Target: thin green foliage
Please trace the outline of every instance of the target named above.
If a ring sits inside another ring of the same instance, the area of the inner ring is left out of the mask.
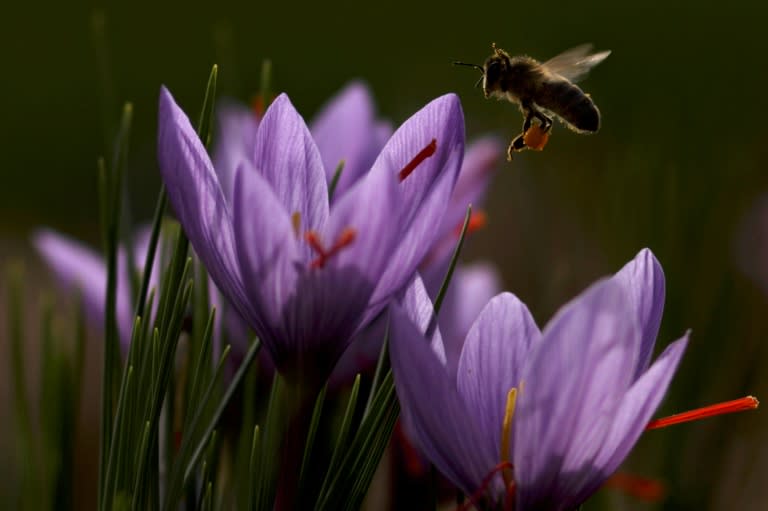
[[[284,383],[276,371],[272,384],[267,409],[262,446],[260,447],[259,474],[259,479],[254,483],[257,487],[254,499],[254,508],[259,511],[267,511],[273,508],[271,504],[274,493],[274,480],[275,476],[273,462],[277,453],[280,440],[279,432],[281,421],[281,414],[280,405],[283,400],[284,390]]]
[[[305,479],[309,465],[312,453],[315,437],[320,420],[327,390],[327,382],[318,395],[313,411],[307,436],[301,465],[299,478],[299,482],[297,490],[301,498],[305,487]]]
[[[341,423],[331,458],[328,465],[322,486],[321,485],[320,495],[327,493],[328,485],[330,484],[333,474],[337,473],[339,464],[343,456],[348,443],[348,438],[350,431],[354,414],[357,404],[361,379],[360,374],[357,374],[354,381],[348,400],[344,415]]]
[[[329,202],[331,202],[345,165],[345,161],[341,160],[334,171],[332,179],[328,187],[328,198]]]
[[[258,424],[253,428],[248,469],[248,482],[247,486],[248,490],[248,495],[244,509],[247,510],[253,510],[255,506],[256,493],[257,483],[256,485],[257,466],[260,444],[260,430]]]

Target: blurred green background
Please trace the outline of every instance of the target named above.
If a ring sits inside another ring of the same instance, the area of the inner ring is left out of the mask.
[[[584,41],[614,52],[583,84],[604,115],[600,134],[580,137],[557,125],[546,151],[522,153],[511,163],[501,162],[487,205],[490,225],[472,240],[466,259],[489,259],[500,266],[506,287],[522,297],[542,325],[562,303],[600,275],[616,271],[642,247],[652,247],[667,274],[667,303],[659,341],[662,346],[692,327],[692,343],[662,411],[670,413],[744,395],[768,396],[767,281],[768,211],[763,222],[755,205],[768,190],[768,124],[768,71],[765,64],[767,7],[757,2],[513,2],[474,4],[467,2],[408,2],[396,0],[379,3],[220,2],[212,3],[134,1],[120,5],[73,2],[14,3],[4,6],[0,34],[0,148],[0,263],[32,252],[25,242],[31,229],[44,224],[98,244],[96,158],[106,151],[105,127],[115,122],[123,100],[134,102],[135,126],[131,141],[130,184],[135,218],[149,219],[159,184],[155,160],[156,104],[160,84],[166,84],[189,114],[196,117],[211,64],[220,64],[219,94],[248,100],[259,87],[260,62],[267,57],[273,61],[273,89],[286,92],[307,119],[351,78],[363,78],[374,92],[380,115],[399,123],[431,98],[452,91],[462,98],[469,138],[492,131],[507,141],[519,132],[521,118],[514,105],[483,100],[473,71],[449,65],[454,60],[482,63],[493,42],[512,53],[525,53],[543,60]],[[645,434],[626,470],[664,481],[668,497],[656,504],[639,503],[616,492],[605,492],[588,510],[603,504],[612,509],[764,509],[768,500],[768,450],[767,421],[759,411]]]

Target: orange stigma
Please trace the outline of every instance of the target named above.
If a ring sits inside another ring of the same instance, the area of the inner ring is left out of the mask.
[[[472,212],[467,229],[467,235],[471,234],[478,231],[486,226],[488,221],[486,212],[482,210]],[[463,221],[458,224],[454,230],[455,236],[460,237],[463,226]]]
[[[251,108],[257,119],[261,119],[264,115],[266,108],[271,102],[270,98],[266,98],[261,94],[257,94],[252,97],[251,103]]]
[[[619,472],[610,477],[605,484],[606,487],[614,488],[638,499],[649,502],[657,502],[662,500],[666,492],[666,488],[662,482],[652,479],[625,473]]]
[[[310,268],[320,268],[324,267],[328,260],[340,252],[344,248],[350,245],[356,237],[356,230],[348,227],[343,230],[334,243],[328,250],[324,248],[317,232],[310,230],[305,233],[305,239],[310,246],[318,255],[310,264]]]
[[[477,490],[472,495],[467,498],[469,499],[457,508],[456,511],[467,511],[473,506],[479,508],[478,503],[480,498],[486,491],[497,474],[501,472],[513,469],[513,465],[508,461],[503,461],[497,465],[485,476]],[[514,502],[515,485],[514,482],[507,486],[507,501],[511,501]]]
[[[404,181],[416,168],[420,164],[425,160],[435,154],[437,147],[436,139],[433,138],[429,144],[423,149],[407,164],[399,171],[398,177],[400,182]]]
[[[704,407],[690,411],[677,414],[649,422],[645,429],[650,430],[657,429],[673,425],[702,419],[719,415],[751,410],[758,408],[759,402],[754,396],[748,396],[743,398]]]

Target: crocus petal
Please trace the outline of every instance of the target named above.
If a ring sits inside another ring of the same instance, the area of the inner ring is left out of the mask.
[[[304,121],[285,94],[281,94],[271,104],[259,126],[255,142],[253,163],[256,169],[260,171],[285,209],[290,214],[299,213],[302,232],[308,230],[323,230],[328,214],[328,190],[321,156]]]
[[[662,267],[652,252],[647,248],[642,250],[612,278],[623,285],[629,297],[631,306],[635,312],[642,331],[641,339],[642,343],[635,373],[636,378],[646,370],[653,352],[663,312],[665,297],[665,281]]]
[[[192,245],[221,291],[225,293],[233,304],[247,304],[236,256],[231,214],[208,155],[186,116],[176,104],[168,90],[162,86],[160,95],[159,114],[158,156],[160,169],[170,202]]]
[[[493,265],[486,263],[473,263],[475,264],[457,266],[445,295],[439,319],[439,323],[445,346],[448,370],[452,374],[456,373],[458,363],[467,333],[488,301],[500,292],[501,287],[499,274]],[[440,283],[431,288],[424,278],[424,284],[431,296],[435,296],[439,290]]]
[[[440,229],[442,236],[451,236],[458,226],[462,226],[468,205],[472,205],[475,212],[484,202],[485,195],[493,175],[493,171],[499,162],[505,148],[499,138],[487,136],[473,142],[467,148],[460,173],[450,200],[449,206]]]
[[[378,143],[375,137],[376,129],[373,100],[369,90],[365,83],[354,81],[327,102],[315,118],[311,126],[311,132],[322,157],[327,179],[330,184],[339,162],[344,161],[344,166],[333,196],[339,197],[370,168],[383,143],[372,151],[371,146]]]
[[[52,270],[60,285],[68,291],[80,292],[87,321],[96,328],[104,328],[107,278],[107,270],[102,256],[93,250],[78,242],[48,229],[40,229],[33,234],[32,241],[38,252]],[[117,273],[116,320],[121,343],[124,350],[128,349],[131,334],[133,313],[131,307],[130,290],[124,252],[119,252]]]
[[[509,293],[502,293],[491,299],[480,314],[467,335],[458,365],[456,381],[459,391],[467,401],[472,403],[481,428],[495,440],[494,451],[500,453],[502,427],[508,391],[515,386],[521,391],[522,365],[531,346],[539,341],[541,334],[528,309],[518,298]]]
[[[462,396],[456,391],[451,378],[430,347],[423,335],[399,306],[391,306],[391,332],[390,355],[398,397],[404,412],[408,414],[410,428],[417,444],[442,473],[465,492],[472,493],[496,464],[492,441],[482,433]]]
[[[423,161],[397,188],[402,198],[401,210],[393,213],[401,229],[401,240],[395,253],[391,255],[389,264],[376,289],[369,317],[375,316],[379,309],[385,305],[391,295],[409,279],[437,236],[435,226],[439,224],[451,194],[463,158],[464,130],[463,116],[458,98],[453,93],[434,100],[404,123],[395,133],[385,147],[370,173],[387,172],[396,174],[433,140],[437,140],[437,149],[434,155]]]
[[[216,106],[217,127],[216,132],[216,142],[213,152],[213,164],[226,200],[231,204],[234,196],[233,192],[236,170],[242,160],[251,158],[251,149],[254,145],[258,124],[258,119],[252,110],[232,100],[222,100]]]
[[[603,280],[592,286],[560,311],[545,329],[541,341],[530,352],[523,373],[523,389],[518,398],[514,421],[515,433],[515,474],[519,484],[518,498],[522,509],[535,508],[534,504],[558,494],[565,473],[583,466],[584,460],[594,459],[622,397],[633,381],[633,373],[626,368],[636,366],[640,334],[623,288],[613,280]]]
[[[626,457],[646,427],[665,395],[687,346],[690,333],[686,333],[683,337],[670,344],[643,375],[636,381],[626,394],[615,416],[609,435],[605,438],[601,451],[593,463],[595,469],[601,472],[607,477],[612,474]],[[602,481],[594,481],[599,486]]]
[[[284,306],[295,292],[295,288],[298,277],[295,267],[298,260],[296,237],[289,215],[267,181],[246,161],[242,162],[237,172],[234,201],[234,224],[237,254],[243,277],[247,294],[254,308],[259,311],[259,319],[251,324],[278,361],[279,341],[275,326],[281,323]]]

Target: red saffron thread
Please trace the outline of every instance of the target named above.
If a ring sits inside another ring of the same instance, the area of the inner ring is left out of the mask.
[[[310,246],[318,255],[310,264],[310,268],[320,268],[324,267],[328,260],[340,252],[344,248],[350,245],[356,237],[356,230],[348,227],[343,230],[330,249],[325,249],[322,244],[317,233],[311,230],[305,233],[305,239]]]
[[[507,469],[513,470],[513,466],[511,462],[507,461],[503,461],[494,467],[482,481],[480,486],[472,495],[467,498],[469,499],[455,510],[458,511],[468,511],[471,505],[472,506],[478,507],[478,500],[487,489],[496,474]],[[507,494],[514,495],[515,491],[514,485],[514,481],[509,485],[513,489],[507,488]]]
[[[751,410],[758,408],[759,402],[754,396],[748,396],[743,398],[716,404],[677,414],[671,416],[650,421],[645,429],[650,430],[657,429],[673,425],[702,419],[719,415]]]
[[[416,168],[421,163],[429,157],[435,154],[437,147],[436,139],[433,138],[429,144],[423,149],[399,172],[398,177],[400,182],[404,181]]]
[[[631,474],[620,472],[610,477],[605,484],[606,487],[614,488],[634,497],[649,502],[657,502],[663,499],[666,492],[664,484],[660,481]]]

